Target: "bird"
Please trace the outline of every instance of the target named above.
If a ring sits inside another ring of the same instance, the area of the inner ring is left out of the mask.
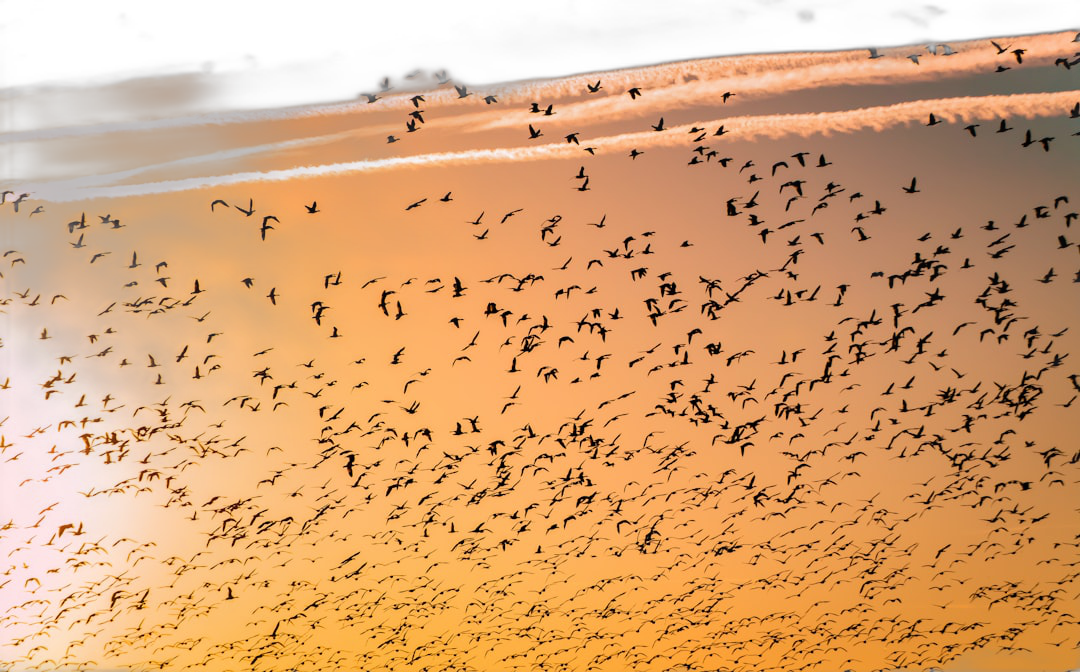
[[[49,212],[29,222],[6,210],[0,305],[21,358],[0,383],[5,409],[25,402],[34,412],[0,419],[0,471],[22,501],[68,491],[0,520],[1,592],[23,590],[0,617],[11,633],[0,668],[94,668],[118,653],[137,668],[275,668],[306,661],[329,668],[433,667],[493,669],[661,668],[712,669],[856,668],[869,640],[896,668],[1021,651],[1050,661],[1074,642],[1056,631],[1075,620],[1070,485],[1080,477],[1080,455],[1068,430],[1080,393],[1068,296],[1080,283],[1072,196],[1060,185],[1069,139],[1044,128],[1080,111],[1058,102],[1000,147],[974,122],[937,143],[964,172],[937,166],[931,195],[896,204],[892,173],[872,174],[865,156],[885,152],[899,175],[917,173],[926,153],[887,150],[892,134],[854,123],[841,138],[829,129],[831,114],[772,119],[765,125],[805,146],[755,141],[756,121],[719,119],[720,92],[779,63],[796,76],[829,54],[672,65],[532,83],[501,96],[512,107],[526,95],[559,118],[552,146],[524,145],[524,113],[460,103],[443,72],[406,93],[383,77],[366,137],[375,147],[395,123],[426,131],[411,156],[364,161],[362,173],[254,181],[244,212],[280,229],[272,202],[316,214],[319,185],[329,184],[353,202],[278,232],[270,247],[231,233],[229,213],[245,187],[233,183],[210,208],[188,181],[124,186],[176,193],[109,197],[100,229],[73,215],[91,189],[45,200]],[[920,54],[951,83],[978,88],[979,62],[1012,63],[974,43],[959,60],[937,42]],[[879,66],[850,51],[836,74],[895,84],[902,51]],[[362,623],[355,647],[329,647],[320,635]],[[901,613],[905,594],[947,594],[916,615]],[[103,513],[141,507],[154,523],[133,527]],[[922,531],[937,520],[955,520],[949,539],[930,545]],[[580,164],[546,160],[595,135]],[[693,108],[712,121],[667,128],[666,117]],[[1014,85],[1024,92],[1047,72],[1017,66]],[[928,126],[975,114],[938,104]],[[798,99],[754,99],[751,117]],[[648,100],[620,98],[634,80],[650,88]],[[239,614],[228,633],[205,618]],[[341,147],[308,158],[332,166]],[[327,125],[335,115],[278,123]],[[66,632],[65,651],[49,649],[52,635]],[[1030,567],[1021,577],[986,568]],[[850,237],[825,228],[848,220]],[[194,126],[176,137],[206,140]],[[763,595],[783,608],[757,610]],[[257,277],[268,301],[250,293]],[[450,617],[452,630],[426,627]]]
[[[278,220],[275,216],[269,215],[271,216],[264,216],[262,224],[260,230],[261,240],[264,241],[266,240],[266,232],[275,228],[267,223],[271,220],[277,222]]]

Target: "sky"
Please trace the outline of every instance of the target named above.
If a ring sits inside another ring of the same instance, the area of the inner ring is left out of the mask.
[[[866,50],[869,33],[851,25],[821,51],[718,56],[683,39],[719,40],[689,9],[548,6],[469,22],[417,4],[384,17],[331,20],[316,2],[268,24],[226,9],[144,19],[132,6],[121,38],[87,20],[68,49],[67,87],[8,88],[0,160],[0,422],[0,668],[10,670],[490,670],[711,671],[913,670],[1062,672],[1080,667],[1080,587],[1078,410],[1080,166],[1080,48],[1069,25],[1026,28],[1016,11],[989,35],[935,34],[962,14],[954,5],[877,6],[871,25],[913,25],[924,32]],[[305,21],[371,37],[367,46],[327,37],[306,53],[349,48],[369,98],[293,86],[284,52]],[[724,8],[716,26],[765,41],[790,23],[788,44],[857,5],[764,3]],[[135,81],[94,60],[167,23],[203,52],[154,63],[147,48]],[[408,25],[413,50],[454,39],[437,66],[392,57]],[[480,32],[513,46],[514,64],[482,57]],[[632,53],[580,55],[585,24],[595,44],[634,44]],[[445,66],[455,78],[442,84],[429,73]],[[203,49],[234,40],[236,53]],[[572,67],[551,56],[578,51]],[[544,30],[518,39],[523,22]]]

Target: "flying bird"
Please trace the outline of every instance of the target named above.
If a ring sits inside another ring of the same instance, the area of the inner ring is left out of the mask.
[[[243,213],[247,216],[252,216],[254,213],[253,200],[249,198],[249,204],[246,209],[240,206],[233,206],[238,210]]]
[[[278,219],[274,216],[270,215],[268,216],[264,216],[261,227],[260,228],[261,240],[266,241],[266,234],[268,230],[274,229],[273,226],[268,224],[269,221],[273,221],[278,222]]]

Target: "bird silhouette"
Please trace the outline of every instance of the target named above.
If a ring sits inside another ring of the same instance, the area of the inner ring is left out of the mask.
[[[254,213],[253,200],[249,198],[249,203],[246,209],[239,206],[233,206],[238,210],[243,213],[247,216],[252,216]]]
[[[229,117],[227,125],[183,124],[111,125],[96,161],[132,163],[119,185],[79,178],[40,178],[25,161],[0,207],[3,341],[17,353],[1,374],[0,440],[0,474],[17,505],[0,518],[1,669],[93,669],[119,662],[141,669],[812,669],[931,668],[1020,653],[1064,670],[1074,650],[1077,512],[1070,488],[1080,481],[1080,454],[1072,439],[1080,382],[1074,363],[1079,275],[1069,140],[1059,129],[1080,115],[1075,96],[1039,84],[1072,73],[1071,36],[1051,34],[917,47],[908,71],[903,53],[788,54],[696,61],[531,82],[476,95],[441,72],[384,78],[348,106]],[[77,156],[101,129],[46,134],[50,153]],[[914,76],[929,73],[970,96],[910,105],[933,86]],[[230,208],[260,218],[260,245],[234,227]],[[525,142],[526,114],[543,115],[552,143]],[[212,162],[272,146],[246,173]],[[1005,110],[1023,111],[1025,131],[1009,141],[979,127],[1010,133]],[[980,78],[1015,57],[1019,66],[987,88]],[[153,179],[138,172],[139,147],[156,155]],[[174,147],[199,148],[200,161],[169,162]],[[311,217],[297,226],[286,215],[300,203]],[[966,133],[930,127],[963,117]],[[666,121],[688,113],[698,120],[668,128]]]

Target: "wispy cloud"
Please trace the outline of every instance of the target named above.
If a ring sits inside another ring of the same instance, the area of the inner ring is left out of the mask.
[[[602,92],[622,94],[626,88],[633,86],[655,91],[664,91],[680,97],[685,93],[696,92],[714,82],[719,86],[737,85],[738,90],[766,94],[781,94],[796,90],[850,84],[905,82],[936,78],[943,74],[958,77],[982,71],[990,72],[1000,63],[1016,65],[1012,52],[999,54],[988,38],[950,43],[953,55],[931,55],[923,44],[879,50],[883,58],[871,60],[867,49],[820,52],[781,53],[707,58],[601,72],[584,73],[547,80],[518,82],[482,89],[499,95],[508,102],[521,102],[553,97],[563,98],[586,93],[585,84],[601,80]],[[1022,48],[1025,63],[1051,65],[1054,58],[1073,55],[1076,50],[1072,41],[1075,31],[1026,36],[997,38],[1011,48]],[[637,105],[648,104],[648,96],[636,100]],[[920,54],[918,65],[907,57]],[[444,90],[438,93],[453,95],[454,90]]]
[[[350,131],[236,148],[173,160],[145,165],[130,169],[67,179],[62,182],[66,189],[90,189],[122,182],[146,173],[196,166],[202,164],[211,164],[278,152],[327,144],[351,137],[354,133]]]
[[[290,107],[284,109],[199,114],[167,119],[148,120],[0,133],[0,143],[18,143],[136,132],[150,132],[208,125],[227,125],[349,115],[363,116],[413,108],[412,96],[422,94],[426,104],[442,106],[458,105],[457,116],[441,120],[449,126],[471,127],[477,130],[516,126],[530,115],[525,109],[507,111],[506,107],[554,98],[569,98],[585,95],[585,83],[601,80],[602,96],[561,104],[558,111],[560,121],[614,120],[682,107],[689,101],[711,101],[726,91],[736,91],[741,101],[804,90],[848,85],[895,84],[993,71],[999,64],[1017,65],[1011,53],[1000,54],[986,39],[951,44],[956,53],[948,56],[929,54],[923,46],[888,49],[885,57],[868,63],[867,50],[790,54],[749,55],[687,61],[598,73],[584,73],[555,79],[466,87],[473,94],[461,99],[455,88],[387,93],[373,104],[364,101]],[[1004,39],[1010,47],[1023,48],[1025,63],[1051,65],[1056,57],[1073,56],[1072,32]],[[624,91],[635,86],[648,93],[632,102]],[[501,104],[493,107],[483,103],[485,94],[496,94]],[[921,55],[917,65],[906,57],[909,53]]]
[[[687,143],[685,135],[691,128],[721,124],[737,138],[744,140],[773,139],[788,136],[806,137],[818,134],[825,136],[837,133],[851,133],[863,130],[879,131],[911,123],[925,123],[931,113],[942,120],[950,122],[983,120],[1014,116],[1030,118],[1068,115],[1068,110],[1080,97],[1080,91],[935,99],[833,112],[775,115],[744,116],[716,119],[670,128],[666,133],[640,132],[590,140],[597,148],[609,151],[649,146],[676,146]]]
[[[881,130],[913,123],[925,123],[930,113],[947,122],[985,120],[1016,116],[1029,118],[1067,115],[1069,109],[1080,97],[1080,91],[934,99],[841,111],[802,114],[739,116],[706,120],[670,128],[662,132],[650,131],[591,138],[588,143],[599,153],[612,153],[638,148],[691,146],[690,129],[723,125],[733,138],[743,141],[849,133],[865,130]],[[107,182],[131,177],[133,170],[92,179],[82,178],[21,186],[36,199],[58,202],[169,193],[261,181],[281,181],[329,175],[425,167],[560,159],[581,156],[580,147],[564,143],[549,143],[535,146],[468,150],[299,167],[268,171],[256,171],[134,184],[101,186]],[[306,141],[294,140],[254,148],[262,152],[297,146]],[[186,160],[182,163],[211,162],[218,154]],[[307,141],[327,142],[333,135]]]
[[[738,102],[788,94],[792,92],[841,86],[892,85],[993,72],[998,65],[1018,66],[1012,53],[999,54],[987,39],[953,45],[954,54],[933,56],[922,46],[890,50],[887,57],[870,60],[867,50],[806,54],[787,54],[739,57],[687,62],[596,75],[604,89],[622,94],[631,87],[642,88],[643,95],[633,100],[627,95],[609,96],[559,105],[559,121],[586,121],[599,118],[612,121],[678,109],[690,104],[714,104],[727,91],[735,92]],[[1027,64],[1051,65],[1056,58],[1073,55],[1072,33],[1008,39],[1008,46],[1024,49],[1023,57]],[[580,94],[588,77],[580,77],[526,84],[507,92],[506,102],[519,102]],[[523,109],[482,120],[482,129],[519,126],[533,115]],[[908,54],[920,56],[917,64],[908,58]]]

